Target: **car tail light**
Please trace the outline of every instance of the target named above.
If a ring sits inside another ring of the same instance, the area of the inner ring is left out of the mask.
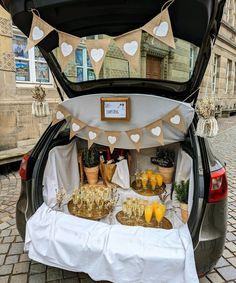
[[[222,169],[212,172],[211,173],[210,188],[208,198],[208,202],[213,203],[220,201],[226,198],[227,197],[228,189],[228,185],[227,181],[226,172],[224,168],[220,168]]]
[[[21,162],[19,173],[21,177],[21,179],[25,181],[26,179],[27,181],[27,171],[28,161],[30,156],[27,154],[26,153],[23,157],[22,161]]]

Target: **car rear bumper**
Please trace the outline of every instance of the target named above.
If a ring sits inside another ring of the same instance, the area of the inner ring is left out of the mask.
[[[222,255],[224,248],[225,241],[227,229],[227,199],[216,203],[207,204],[205,210],[201,227],[199,235],[199,239],[198,243],[195,248],[195,259],[196,263],[197,271],[199,275],[203,275],[209,272],[216,264],[219,259]]]

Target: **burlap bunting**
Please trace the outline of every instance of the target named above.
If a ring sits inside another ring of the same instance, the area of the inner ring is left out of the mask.
[[[55,29],[54,28],[39,17],[33,12],[33,18],[30,31],[29,38],[27,45],[27,50],[32,48],[32,47],[36,45],[42,40],[51,32]]]
[[[162,121],[160,120],[158,120],[146,126],[145,128],[150,131],[151,134],[155,137],[159,144],[160,143],[162,145],[164,144],[163,129],[162,125]]]
[[[55,113],[54,118],[52,122],[52,126],[65,119],[70,116],[71,116],[70,112],[65,108],[61,105],[58,105],[58,106]]]
[[[93,127],[91,127],[87,126],[87,134],[88,144],[88,148],[90,148],[91,147],[93,143],[95,143],[100,133],[100,129]]]
[[[71,35],[60,31],[58,31],[59,43],[59,60],[61,67],[62,71],[63,71],[68,63],[72,60],[75,53],[76,48],[78,47],[81,41],[81,39],[77,37]]]
[[[134,129],[132,130],[126,131],[127,134],[131,141],[135,146],[136,149],[139,153],[141,145],[141,141],[143,134],[143,130],[141,129]]]
[[[182,115],[180,111],[179,112],[179,107],[177,107],[175,108],[162,118],[162,120],[166,122],[173,127],[177,128],[178,129],[184,133],[186,133],[186,127],[183,116]]]
[[[70,122],[70,139],[74,137],[77,133],[85,127],[88,125],[86,124],[80,120],[74,117],[73,116]]]
[[[141,28],[141,29],[145,31],[165,44],[173,48],[175,48],[175,43],[173,35],[172,28],[169,15],[168,8],[166,8],[159,14]]]
[[[105,39],[91,40],[86,40],[86,45],[89,57],[95,73],[97,79],[98,77],[99,79],[99,74],[108,49],[109,45],[111,41],[111,38],[103,38]]]
[[[140,63],[140,53],[141,47],[140,49],[142,32],[140,29],[133,31],[120,36],[115,38],[114,40],[116,44],[121,50],[125,57],[129,62],[129,64],[136,70],[134,71],[139,71]]]
[[[111,153],[112,153],[115,147],[120,136],[121,132],[117,131],[105,131],[105,133],[107,138],[108,144],[109,142],[109,146]]]

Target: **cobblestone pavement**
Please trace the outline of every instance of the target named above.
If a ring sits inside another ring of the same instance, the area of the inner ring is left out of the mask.
[[[28,258],[27,254],[23,252],[23,242],[17,231],[15,223],[15,208],[20,190],[20,179],[17,172],[12,172],[6,175],[0,175],[0,283],[22,283],[26,282],[35,283],[48,282],[52,283],[57,282],[78,282],[85,283],[94,282],[88,275],[80,273],[76,273],[46,266],[33,261]],[[227,164],[229,183],[229,213],[227,239],[223,256],[219,261],[215,269],[208,275],[200,280],[201,283],[211,282],[215,283],[226,282],[236,282],[236,202],[236,142],[236,116],[228,119],[221,119],[220,122],[221,133],[211,141],[214,147],[224,159]]]

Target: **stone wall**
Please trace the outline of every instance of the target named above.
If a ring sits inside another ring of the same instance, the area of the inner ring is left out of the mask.
[[[0,134],[1,132],[0,141],[0,151],[31,144],[33,146],[44,131],[50,122],[52,114],[59,100],[58,95],[53,85],[46,87],[47,99],[50,106],[50,116],[41,118],[34,117],[31,113],[32,97],[32,91],[35,85],[20,84],[16,84],[15,75],[15,62],[14,55],[12,51],[12,25],[9,14],[0,6]]]

